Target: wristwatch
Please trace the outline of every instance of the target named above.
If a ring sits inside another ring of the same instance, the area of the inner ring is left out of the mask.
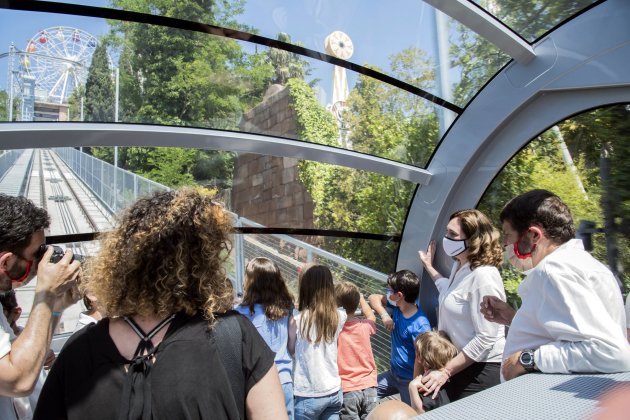
[[[535,363],[534,352],[536,350],[530,349],[528,350],[523,350],[519,357],[519,362],[524,369],[528,372],[532,372],[537,370]]]

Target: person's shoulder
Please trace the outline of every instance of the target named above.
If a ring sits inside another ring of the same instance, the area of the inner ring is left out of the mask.
[[[73,352],[77,352],[83,354],[86,350],[86,348],[90,348],[105,339],[109,334],[109,318],[104,318],[98,322],[89,324],[75,332],[69,337],[62,347],[61,351],[66,353]]]
[[[343,329],[351,329],[349,328],[356,329],[363,329],[368,330],[375,329],[376,325],[375,321],[366,319],[350,319],[352,320],[347,320],[344,326],[345,328]]]
[[[489,265],[483,265],[476,268],[471,272],[472,280],[472,284],[478,285],[480,287],[486,284],[499,284],[503,286],[502,278],[500,273],[497,267]]]
[[[572,240],[560,247],[544,258],[541,262],[534,270],[538,273],[544,273],[553,278],[558,277],[569,277],[577,275],[582,276],[597,273],[598,276],[609,276],[614,278],[612,271],[604,264],[598,260],[580,246],[576,246]]]
[[[500,272],[496,266],[488,265],[482,265],[477,267],[471,272],[476,276],[482,276],[495,275],[500,276]]]
[[[410,319],[410,328],[416,332],[422,332],[426,330],[430,329],[430,323],[427,317],[421,307],[418,307],[416,312]]]

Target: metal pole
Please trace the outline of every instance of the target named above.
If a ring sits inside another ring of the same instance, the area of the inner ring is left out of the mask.
[[[119,104],[119,69],[117,66],[114,70],[115,74],[115,97],[114,122],[118,122]],[[118,167],[118,146],[114,146],[114,191],[115,205],[115,209],[118,210],[118,205],[117,207],[118,199],[117,179]]]
[[[15,54],[15,47],[13,43],[10,45],[9,62],[9,76],[10,80],[9,85],[9,104],[8,117],[9,115],[8,121],[11,122],[13,121],[13,105],[14,95],[13,82],[14,84],[13,77],[14,77],[13,72],[13,62]]]
[[[452,102],[452,93],[449,74],[450,66],[450,62],[448,52],[448,26],[446,16],[442,12],[429,7],[433,14],[435,29],[436,70],[436,83],[438,90],[438,96],[447,101]],[[438,113],[439,123],[439,129],[440,137],[443,135],[454,120],[454,116],[452,112],[442,107]]]
[[[115,101],[114,118],[114,122],[118,122],[119,106],[119,69],[118,67],[114,69],[115,73]]]

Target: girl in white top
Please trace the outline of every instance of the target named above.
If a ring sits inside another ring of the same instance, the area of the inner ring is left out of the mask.
[[[426,270],[434,281],[439,293],[438,329],[447,333],[459,352],[444,368],[425,373],[422,381],[429,390],[431,395],[437,395],[438,391],[451,379],[446,388],[450,400],[456,400],[490,387],[500,382],[500,364],[505,343],[504,326],[486,320],[479,310],[483,297],[489,295],[505,300],[504,286],[498,270],[503,261],[503,252],[498,231],[484,214],[476,210],[462,210],[451,215],[443,242],[444,252],[456,261],[447,280],[432,265],[436,244],[432,240],[426,252],[419,251],[420,258]]]
[[[337,419],[342,405],[343,397],[337,363],[337,338],[347,318],[346,312],[337,309],[333,279],[330,270],[323,265],[311,264],[303,268],[299,277],[299,312],[295,317],[297,325],[297,335],[295,351],[294,387],[295,403],[294,412],[295,420],[306,419]]]

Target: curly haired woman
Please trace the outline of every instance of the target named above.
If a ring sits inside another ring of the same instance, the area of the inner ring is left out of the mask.
[[[422,382],[426,388],[425,395],[436,396],[441,388],[448,383],[445,389],[451,401],[465,397],[500,383],[500,364],[505,343],[504,326],[486,320],[480,312],[479,307],[484,295],[496,296],[505,301],[505,292],[502,280],[498,270],[503,260],[503,252],[498,231],[484,214],[476,210],[461,210],[451,215],[443,242],[444,252],[455,260],[449,278],[443,277],[432,265],[436,244],[432,240],[426,252],[420,251],[419,255],[425,269],[434,281],[439,293],[438,329],[445,332],[458,350],[457,356],[450,360],[443,369],[425,372]]]
[[[83,329],[69,340],[59,356],[42,391],[34,419],[236,419],[240,418],[265,419],[287,418],[282,391],[274,361],[274,355],[249,321],[240,315],[229,311],[232,305],[232,287],[223,270],[223,264],[230,251],[229,235],[231,227],[229,213],[199,190],[183,189],[179,191],[161,192],[140,200],[122,214],[118,228],[103,237],[99,254],[89,262],[82,287],[95,295],[102,310],[108,317]],[[237,343],[225,352],[224,343]]]

